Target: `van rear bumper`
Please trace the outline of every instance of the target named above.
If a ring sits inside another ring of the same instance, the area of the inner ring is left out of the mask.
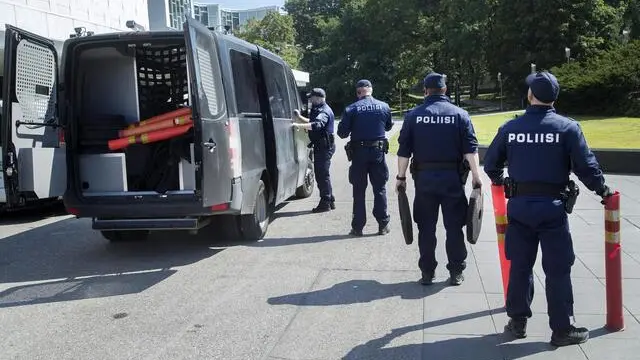
[[[94,219],[93,222],[92,228],[96,230],[180,230],[197,230],[209,224],[210,219],[206,218],[154,218],[152,219],[111,219],[107,220],[103,219]]]
[[[240,214],[243,194],[240,180],[232,183],[232,196],[226,207],[220,205],[213,208],[202,207],[200,200],[193,195],[181,195],[170,198],[164,198],[156,196],[143,199],[111,199],[107,196],[101,199],[79,200],[75,193],[68,190],[64,197],[64,204],[68,212],[78,218],[93,218],[112,221],[120,221],[166,219],[178,219],[180,224],[183,218],[196,218],[224,214]],[[145,222],[137,222],[141,225]]]

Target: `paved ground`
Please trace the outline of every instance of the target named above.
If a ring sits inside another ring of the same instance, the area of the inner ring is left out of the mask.
[[[57,216],[41,219],[4,219],[0,229],[0,359],[317,359],[430,359],[445,360],[551,359],[637,359],[640,348],[640,241],[640,177],[609,176],[610,184],[622,191],[625,331],[611,334],[601,329],[605,322],[604,249],[603,210],[596,197],[584,191],[571,218],[578,260],[573,273],[577,322],[592,329],[592,339],[582,346],[554,349],[549,344],[542,269],[538,263],[534,313],[527,340],[511,341],[501,333],[505,319],[493,216],[488,192],[482,238],[470,250],[465,284],[451,288],[441,282],[428,289],[417,284],[417,244],[404,245],[398,223],[397,206],[390,179],[389,196],[394,229],[390,235],[348,238],[351,202],[344,152],[340,143],[332,170],[338,209],[328,214],[308,214],[317,200],[317,193],[309,200],[292,202],[279,211],[264,242],[236,244],[178,233],[155,236],[150,243],[112,246],[91,230],[89,221]],[[438,282],[447,281],[442,241],[438,246],[439,256]],[[365,232],[373,234],[377,228],[371,216]],[[396,170],[394,157],[389,159],[392,179]]]

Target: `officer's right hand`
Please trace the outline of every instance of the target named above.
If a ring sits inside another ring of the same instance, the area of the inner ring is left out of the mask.
[[[401,191],[406,190],[406,180],[397,180],[396,183],[396,193],[397,193]]]
[[[614,193],[609,187],[605,185],[603,189],[597,193],[602,199],[601,204],[606,204],[607,199],[613,195]]]
[[[301,115],[300,111],[298,109],[294,109],[293,111],[294,115],[296,118],[296,119],[300,117]]]

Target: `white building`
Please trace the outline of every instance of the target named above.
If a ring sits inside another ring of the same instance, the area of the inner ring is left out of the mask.
[[[128,20],[132,20],[148,29],[149,26],[147,0],[0,0],[0,76],[3,68],[5,29],[5,24],[12,25],[53,40],[60,51],[62,42],[75,32],[74,28],[82,27],[97,34],[99,33],[128,30],[125,25]]]
[[[219,30],[223,30],[225,26],[229,25],[232,31],[236,31],[251,19],[259,20],[265,17],[268,12],[272,11],[283,12],[279,6],[268,6],[252,9],[246,9],[240,10],[221,7],[219,4],[209,4],[188,0],[148,0],[149,20],[150,30],[181,29],[186,14],[191,13],[192,17],[209,27]]]
[[[267,6],[258,8],[241,10],[224,8],[217,4],[202,4],[196,3],[194,6],[194,18],[207,26],[220,30],[229,25],[232,31],[236,31],[248,23],[250,19],[260,20],[265,17],[267,13],[272,11],[282,13],[280,6]]]
[[[156,30],[181,29],[185,20],[185,14],[194,14],[194,4],[189,0],[148,0],[149,30]]]

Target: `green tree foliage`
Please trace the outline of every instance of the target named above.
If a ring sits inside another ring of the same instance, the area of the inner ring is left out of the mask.
[[[374,84],[374,96],[398,104],[400,89],[404,95],[411,91],[416,95],[421,92],[420,80],[431,70],[448,74],[450,88],[456,80],[469,88],[472,97],[478,96],[480,85],[495,82],[497,72],[503,73],[505,93],[522,95],[525,87],[523,79],[530,71],[530,64],[535,63],[538,70],[554,68],[567,62],[565,48],[570,48],[572,61],[585,61],[617,48],[623,40],[622,29],[631,29],[631,39],[640,37],[640,0],[368,0],[287,0],[285,6],[296,30],[296,41],[302,51],[300,64],[303,69],[310,72],[312,85],[324,87],[328,93],[329,100],[337,109],[354,100],[354,83],[361,78],[370,79]]]
[[[293,19],[288,15],[283,15],[273,11],[268,13],[262,20],[251,20],[235,35],[240,38],[260,46],[279,55],[293,68],[298,68],[301,55],[299,48],[295,45],[296,35]]]
[[[640,39],[628,44],[617,46],[609,51],[581,62],[573,62],[551,69],[561,83],[561,95],[557,104],[558,110],[575,114],[593,114],[638,116],[640,112],[640,60]]]

